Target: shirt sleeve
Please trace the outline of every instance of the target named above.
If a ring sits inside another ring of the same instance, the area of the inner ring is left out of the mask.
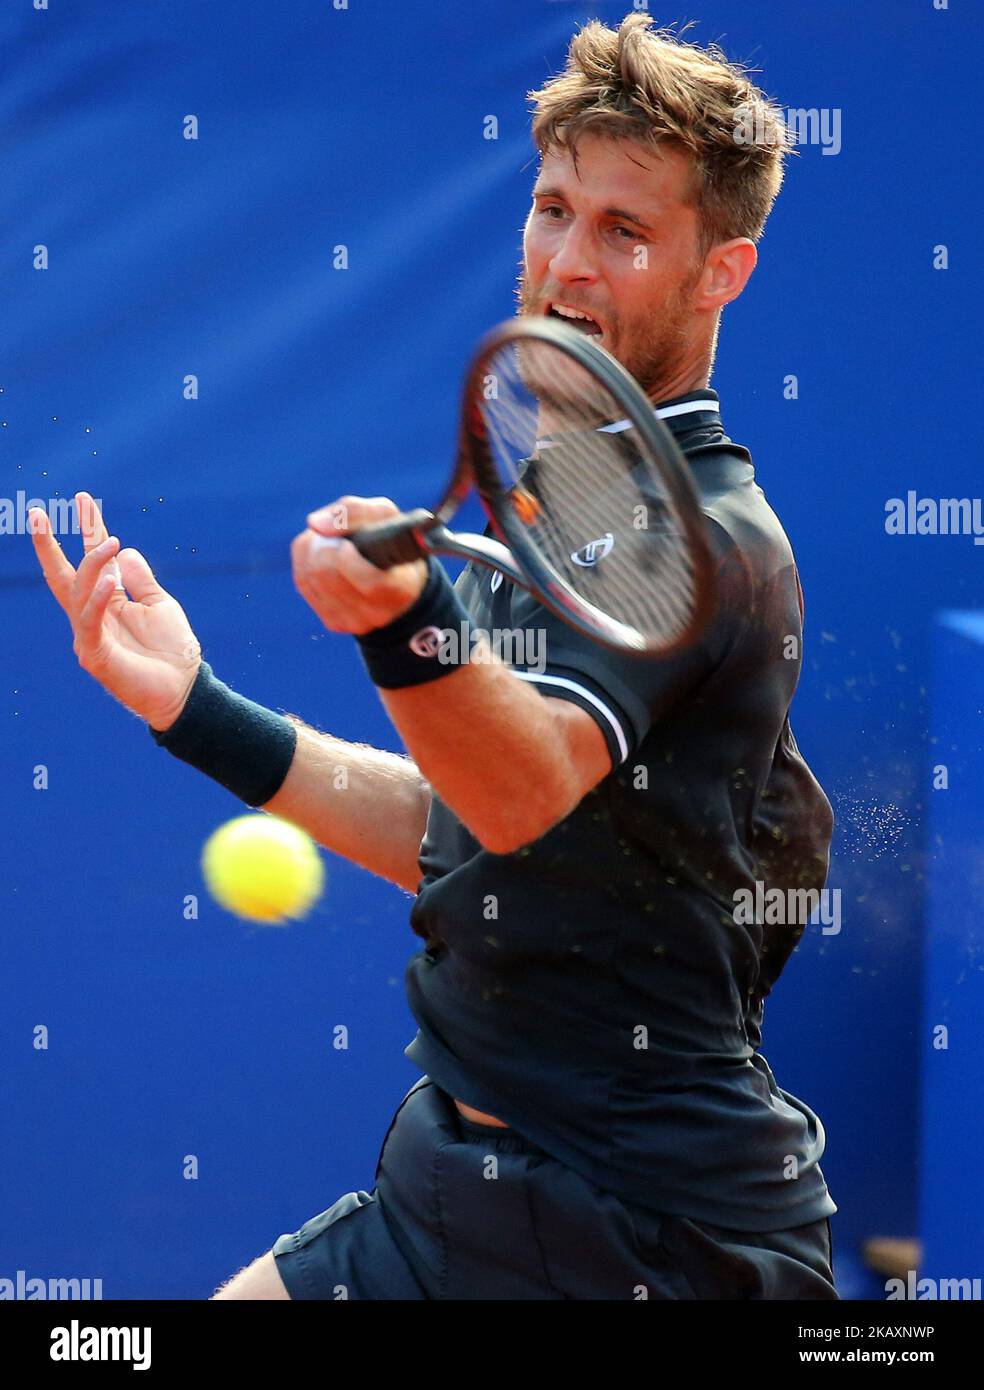
[[[708,516],[708,527],[717,562],[716,608],[698,641],[665,657],[645,658],[620,653],[600,644],[563,621],[527,592],[516,587],[511,604],[511,621],[529,634],[523,648],[524,660],[511,663],[515,676],[535,685],[542,695],[572,701],[594,718],[606,740],[614,770],[634,754],[656,720],[703,681],[722,661],[743,630],[747,608],[740,598],[748,590],[747,569],[736,546],[721,525]]]

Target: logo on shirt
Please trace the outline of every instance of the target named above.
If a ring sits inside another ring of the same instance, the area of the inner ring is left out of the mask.
[[[613,534],[609,532],[602,537],[588,542],[577,550],[571,553],[570,557],[574,563],[582,567],[591,567],[595,565],[610,553],[615,543]]]
[[[495,571],[492,576],[490,588],[491,592],[495,593],[501,585],[503,579],[503,575],[501,571]]]

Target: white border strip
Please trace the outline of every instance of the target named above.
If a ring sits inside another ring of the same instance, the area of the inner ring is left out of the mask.
[[[706,411],[717,412],[719,408],[719,402],[708,399],[679,403],[675,405],[655,409],[654,413],[657,418],[665,419],[699,411]],[[619,432],[631,427],[631,421],[625,419],[613,424],[599,427],[598,432]]]
[[[673,405],[657,408],[654,413],[661,418],[668,418],[687,413],[698,411],[705,411],[718,412],[720,408],[719,399],[705,398],[688,402],[684,402]]]
[[[534,682],[556,685],[579,693],[605,716],[615,733],[620,753],[620,764],[628,757],[628,744],[622,727],[609,708],[594,694],[570,679],[533,672],[525,672],[511,668],[517,677]]]
[[[654,409],[655,417],[664,419],[701,411],[717,413],[720,409],[719,400],[703,399]],[[599,427],[597,432],[621,432],[631,427],[632,423],[628,418],[614,423]],[[537,440],[536,448],[550,447],[558,441]]]

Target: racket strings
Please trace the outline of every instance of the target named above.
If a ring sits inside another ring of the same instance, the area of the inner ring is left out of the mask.
[[[524,537],[560,583],[582,600],[637,631],[647,644],[666,645],[689,626],[697,600],[697,577],[687,535],[658,464],[640,445],[634,428],[609,429],[624,419],[624,406],[602,381],[550,342],[523,341],[499,350],[489,364],[483,411],[488,439],[503,488],[510,489],[515,511],[524,523]]]
[[[644,494],[631,469],[632,460],[610,459],[602,469],[599,448],[591,447],[562,462],[556,455],[537,478],[542,509],[540,522],[530,530],[560,576],[584,598],[643,632],[653,621],[654,608],[662,610],[664,622],[685,626],[694,603],[694,576],[687,549],[667,496],[654,497],[651,489]]]

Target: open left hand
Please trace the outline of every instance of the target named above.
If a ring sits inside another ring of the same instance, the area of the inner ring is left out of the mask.
[[[400,509],[388,498],[363,498],[346,495],[308,515],[306,528],[290,545],[295,586],[329,631],[360,635],[384,626],[410,608],[422,591],[428,574],[427,560],[421,559],[401,564],[387,570],[380,569],[364,558],[344,535],[370,523],[381,521],[398,514]]]

